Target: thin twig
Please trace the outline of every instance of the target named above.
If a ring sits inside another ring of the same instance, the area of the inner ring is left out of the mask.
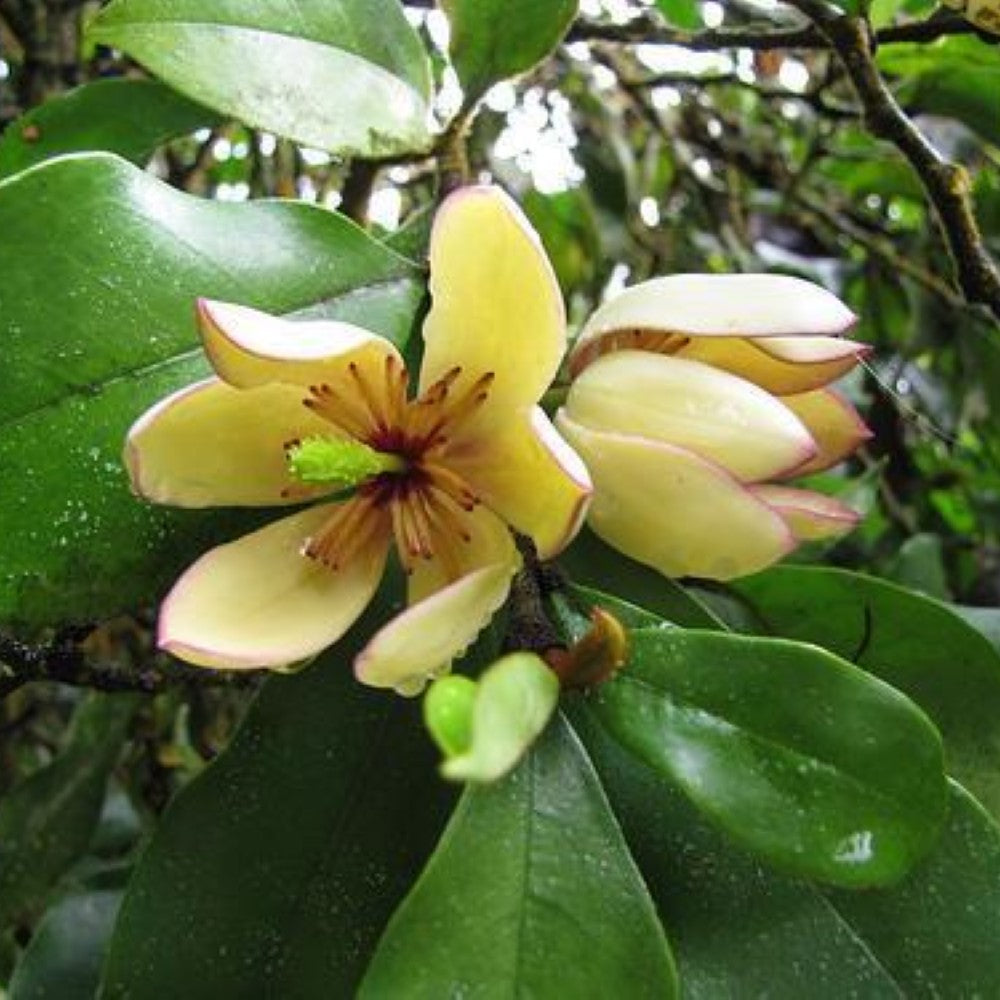
[[[622,25],[582,18],[576,21],[567,37],[567,41],[602,41],[627,44],[643,43],[672,44],[694,51],[716,51],[740,48],[761,51],[788,49],[822,49],[827,47],[827,42],[822,32],[812,24],[788,29],[767,26],[709,29],[692,32],[666,26],[654,14],[643,14]],[[980,34],[975,27],[957,15],[929,19],[885,28],[876,33],[875,42],[884,45],[907,42],[927,42],[951,35]]]
[[[84,641],[91,630],[70,630],[47,644],[29,645],[0,633],[0,699],[32,681],[52,681],[109,692],[130,690],[151,693],[182,684],[215,685],[239,685],[256,683],[264,671],[223,672],[187,666],[162,656],[152,656],[147,663],[137,665],[128,661],[103,662],[94,659],[84,646]]]

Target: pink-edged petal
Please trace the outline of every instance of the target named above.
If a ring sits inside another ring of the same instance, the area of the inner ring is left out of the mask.
[[[448,670],[452,661],[463,653],[500,607],[506,598],[517,563],[504,562],[488,565],[477,569],[415,604],[395,618],[375,635],[355,661],[355,672],[360,681],[374,687],[391,688],[407,696],[419,694],[428,681]]]
[[[677,446],[638,437],[589,429],[572,421],[563,409],[557,416],[556,424],[583,457],[594,479],[595,493],[587,522],[600,537],[633,559],[653,567],[668,576],[690,576],[726,580],[756,572],[778,560],[794,547],[795,541],[783,518],[722,468]]]
[[[287,442],[317,434],[331,434],[332,428],[303,406],[301,388],[275,384],[240,391],[215,378],[184,388],[159,402],[135,422],[128,433],[124,456],[134,493],[154,502],[186,507],[225,506],[263,506],[297,502],[320,491],[307,491],[289,477],[284,447]]]
[[[334,321],[291,321],[244,306],[201,299],[197,306],[197,314],[206,354],[220,378],[234,386],[247,387],[276,382],[302,386],[330,383],[335,390],[357,396],[358,390],[348,375],[350,364],[355,364],[373,385],[382,386],[387,357],[402,370],[403,363],[395,346],[380,336],[351,324]]]
[[[850,371],[870,349],[867,345],[844,339],[831,337],[769,338],[751,339],[694,337],[674,352],[679,357],[703,362],[753,382],[769,392],[781,396],[811,391],[826,385]],[[789,343],[798,344],[798,350],[789,350]]]
[[[487,505],[518,531],[532,538],[541,558],[551,558],[566,546],[582,525],[591,491],[590,478],[582,461],[557,432],[541,409],[536,407],[528,413],[514,415],[507,425],[493,428],[489,435],[480,435],[463,443],[448,455],[449,465],[465,478]]]
[[[859,514],[836,499],[815,492],[770,485],[750,487],[754,494],[778,512],[785,520],[797,541],[813,541],[835,538],[847,533],[856,526],[860,518]]]
[[[200,558],[179,579],[161,607],[158,634],[159,647],[192,664],[221,669],[288,668],[310,658],[342,636],[371,599],[381,577],[389,545],[388,525],[368,525],[367,540],[358,546],[350,562],[336,572],[301,554],[304,543],[321,528],[339,504],[325,504],[288,516],[234,542],[217,547]]]
[[[777,399],[750,382],[700,363],[641,351],[623,350],[604,356],[587,367],[573,383],[566,401],[566,414],[573,420],[596,430],[636,435],[678,446],[721,465],[742,481],[760,481],[800,466],[816,454],[816,446],[800,420]]]
[[[570,357],[571,370],[577,372],[607,348],[599,343],[606,338],[615,338],[634,330],[696,338],[727,337],[762,337],[841,334],[856,322],[856,316],[835,296],[818,285],[790,276],[763,274],[720,275],[682,274],[653,279],[633,286],[599,308],[587,322],[573,346]]]
[[[822,389],[806,393],[782,397],[781,402],[793,412],[806,426],[819,449],[815,457],[792,473],[797,476],[829,468],[853,453],[860,444],[871,438],[872,433],[851,403],[839,393],[831,389]]]
[[[426,389],[457,365],[463,370],[452,392],[457,396],[477,379],[490,371],[495,377],[478,420],[505,420],[511,411],[536,404],[555,376],[565,348],[565,315],[559,286],[538,237],[520,210],[498,187],[477,186],[458,190],[444,201],[435,218],[429,249],[431,305],[423,330],[425,349],[420,380],[421,389]]]

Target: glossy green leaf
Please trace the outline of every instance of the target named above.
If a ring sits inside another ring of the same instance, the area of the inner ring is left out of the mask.
[[[694,1000],[717,1000],[721,997],[765,997],[840,1000],[850,995],[878,1000],[901,997],[901,991],[864,944],[814,886],[761,864],[703,818],[685,796],[656,771],[626,751],[603,726],[584,698],[576,697],[569,703],[570,716],[592,759],[674,947],[683,995]]]
[[[114,0],[91,22],[91,39],[122,49],[180,92],[225,114],[308,145],[348,155],[386,155],[422,149],[427,143],[429,79],[426,57],[397,0],[326,0],[322,3],[301,4],[293,0]]]
[[[943,735],[948,772],[972,791],[996,817],[1000,814],[1000,654],[986,638],[943,603],[881,580],[837,569],[792,566],[776,568],[736,584],[765,631],[816,643],[854,662],[907,694],[927,712]]]
[[[936,848],[897,887],[859,892],[824,889],[761,865],[701,819],[684,796],[653,770],[623,750],[580,697],[568,705],[574,726],[583,738],[674,945],[684,995],[697,1000],[713,1000],[721,996],[765,996],[838,1000],[843,997],[992,996],[1000,982],[1000,951],[995,946],[995,929],[1000,918],[1000,862],[996,827],[960,787],[951,786],[948,817]]]
[[[198,343],[193,320],[193,301],[198,295],[243,303],[276,312],[288,312],[361,289],[415,278],[413,265],[376,242],[346,218],[316,206],[276,201],[245,204],[213,203],[178,192],[114,156],[89,153],[48,162],[0,183],[0,271],[0,320],[4,349],[0,363],[4,393],[0,401],[0,421],[27,414],[72,393],[91,394],[108,381],[171,359]]]
[[[886,46],[879,50],[878,61],[880,69],[901,79],[899,96],[908,108],[924,113],[951,116],[961,121],[984,139],[995,144],[1000,142],[1000,64],[994,47],[972,35],[943,38],[932,44],[913,44]]]
[[[558,717],[518,770],[496,785],[467,790],[427,868],[391,921],[364,980],[360,997],[436,998],[468,994],[486,998],[520,996],[554,997],[617,996],[668,998],[677,994],[672,958],[652,904],[587,756],[565,721]]]
[[[273,678],[266,684],[230,746],[171,803],[129,886],[108,957],[101,996],[190,1000],[243,996],[316,997],[352,995],[372,947],[439,836],[454,794],[436,775],[434,748],[422,728],[417,703],[363,687],[352,677],[351,658],[390,604],[379,600],[348,638],[300,674]]]
[[[28,946],[17,965],[9,987],[9,1000],[92,1000],[99,983],[101,965],[122,896],[121,890],[106,889],[75,893],[62,899],[49,909],[33,934]]]
[[[0,625],[28,632],[69,619],[99,617],[154,599],[194,555],[214,541],[226,540],[257,523],[256,515],[154,509],[131,498],[120,462],[122,443],[130,423],[160,397],[207,374],[193,322],[193,301],[200,295],[250,304],[277,312],[301,310],[362,323],[403,344],[424,291],[411,264],[371,239],[346,219],[315,206],[278,202],[235,205],[207,202],[177,192],[121,160],[105,155],[85,155],[51,161],[0,183],[0,272],[0,383],[0,512],[5,528],[4,558],[0,571]]]
[[[451,30],[449,52],[465,94],[467,104],[478,99],[494,83],[529,70],[548,55],[564,36],[577,12],[578,0],[550,0],[540,3],[535,0],[442,0],[441,5],[448,18]]]
[[[1000,829],[965,790],[953,782],[950,789],[949,815],[937,849],[894,889],[860,893],[828,892],[831,903],[903,987],[907,996],[996,996],[1000,991],[1000,950],[997,946],[997,929],[1000,925]]]
[[[216,123],[217,114],[155,81],[123,78],[94,81],[36,107],[9,125],[0,137],[0,178],[62,154],[83,151],[108,151],[141,165],[151,157],[156,148],[170,139]]]
[[[724,629],[721,620],[679,583],[623,556],[600,540],[586,527],[568,549],[559,556],[559,563],[575,581],[599,591],[612,592],[630,603],[654,613],[671,622],[691,628]]]
[[[556,707],[559,696],[559,680],[540,657],[530,652],[516,652],[502,658],[487,668],[478,680],[471,710],[470,744],[464,752],[448,757],[441,766],[442,775],[452,780],[485,783],[494,781],[510,771],[525,754],[544,729]]]
[[[103,695],[90,694],[77,708],[66,746],[51,763],[34,773],[8,793],[0,803],[0,930],[40,905],[53,885],[87,848],[97,824],[109,774],[117,761],[128,725],[139,699],[132,695]]]
[[[593,702],[603,724],[631,751],[678,784],[706,814],[738,842],[787,871],[845,886],[885,885],[901,878],[934,843],[945,811],[945,787],[939,737],[924,715],[902,695],[856,668],[815,647],[784,641],[718,634],[656,629],[632,631],[629,664],[613,680],[594,691]]]

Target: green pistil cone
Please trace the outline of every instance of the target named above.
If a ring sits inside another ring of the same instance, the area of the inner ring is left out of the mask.
[[[361,442],[351,439],[334,439],[315,435],[289,448],[287,457],[290,473],[296,480],[309,485],[334,485],[351,488],[381,473],[401,471],[405,464],[398,455],[382,453]]]

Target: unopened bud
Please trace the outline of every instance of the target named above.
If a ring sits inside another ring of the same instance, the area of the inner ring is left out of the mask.
[[[472,729],[473,705],[478,685],[470,678],[459,675],[449,675],[434,681],[424,697],[423,708],[425,724],[436,744],[446,757],[453,757],[465,753],[472,744]]]

